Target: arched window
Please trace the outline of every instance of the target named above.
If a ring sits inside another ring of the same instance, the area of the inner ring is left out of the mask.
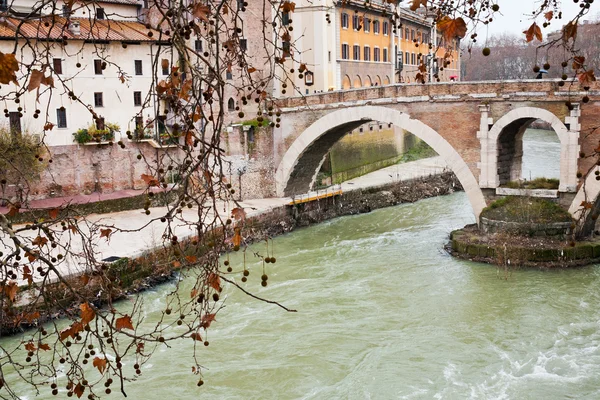
[[[234,111],[235,109],[235,102],[233,98],[229,98],[228,103],[228,110],[230,111]]]
[[[350,89],[352,84],[351,85],[351,80],[349,76],[347,75],[344,76],[342,83],[342,89]]]

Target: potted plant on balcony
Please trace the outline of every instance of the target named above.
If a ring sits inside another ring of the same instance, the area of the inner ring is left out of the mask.
[[[93,124],[86,128],[82,128],[73,134],[76,142],[80,144],[96,144],[109,143],[114,141],[115,137],[115,132],[121,131],[118,124],[110,123],[105,123],[103,129],[98,129],[98,127]]]

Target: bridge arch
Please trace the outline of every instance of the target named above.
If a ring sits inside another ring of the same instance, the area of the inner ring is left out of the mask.
[[[299,135],[283,156],[276,171],[276,182],[277,194],[281,196],[305,193],[314,182],[319,169],[329,149],[342,137],[348,132],[369,121],[377,121],[393,124],[399,128],[407,130],[427,143],[444,159],[460,181],[467,195],[477,219],[486,205],[484,197],[477,181],[467,165],[458,152],[438,133],[430,127],[419,120],[411,119],[409,115],[393,109],[380,106],[361,106],[359,107],[350,107],[334,111],[322,117],[307,128]]]
[[[479,180],[481,187],[495,188],[509,180],[520,178],[515,175],[521,172],[522,142],[514,139],[522,135],[527,127],[534,121],[538,119],[549,123],[558,136],[561,145],[560,158],[560,177],[559,192],[572,192],[576,190],[577,182],[577,163],[579,152],[578,138],[579,139],[578,131],[572,131],[553,113],[544,109],[533,107],[521,107],[510,111],[495,122],[485,136],[480,133],[481,147],[481,174]],[[508,145],[500,143],[505,137],[513,135]],[[503,158],[507,158],[510,160],[498,161]],[[509,151],[512,157],[503,157],[508,155]],[[511,165],[500,165],[504,162]],[[502,170],[502,174],[498,170]]]

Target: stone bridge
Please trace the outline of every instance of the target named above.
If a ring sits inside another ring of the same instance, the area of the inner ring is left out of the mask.
[[[477,217],[500,185],[521,177],[522,135],[529,124],[538,119],[550,124],[560,139],[560,183],[559,190],[562,204],[571,205],[570,211],[574,213],[583,200],[595,201],[600,187],[593,174],[596,158],[588,156],[597,148],[600,137],[593,128],[600,127],[600,86],[595,81],[587,91],[568,83],[562,87],[554,80],[528,80],[524,81],[498,81],[397,85],[332,92],[278,100],[277,104],[281,111],[281,127],[274,130],[274,149],[277,195],[305,193],[313,184],[325,156],[333,144],[349,131],[369,121],[394,125],[411,133],[423,140],[442,156],[461,182]],[[582,98],[587,95],[590,101],[583,105]],[[567,104],[568,100],[572,105],[570,110]]]

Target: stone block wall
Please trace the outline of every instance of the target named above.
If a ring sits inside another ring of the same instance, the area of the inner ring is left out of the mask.
[[[40,179],[24,190],[30,200],[86,194],[95,192],[108,193],[128,189],[141,189],[147,187],[140,175],[150,172],[149,166],[155,169],[158,161],[165,166],[181,157],[180,149],[174,148],[154,148],[147,142],[127,142],[124,150],[117,145],[77,145],[53,146],[49,147],[49,155],[52,161],[41,175]],[[137,155],[142,155],[142,160],[137,159]]]

